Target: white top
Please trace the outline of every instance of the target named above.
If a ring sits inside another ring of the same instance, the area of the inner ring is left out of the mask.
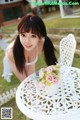
[[[34,60],[30,62],[26,62],[25,65],[26,66],[33,65],[37,62],[38,58],[38,47],[36,50],[36,56]]]

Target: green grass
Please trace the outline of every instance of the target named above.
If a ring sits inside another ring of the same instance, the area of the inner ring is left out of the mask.
[[[75,54],[73,62],[73,67],[75,67],[80,68],[80,55]]]
[[[54,19],[47,21],[45,21],[45,24],[47,28],[80,28],[80,18],[69,18],[65,19],[57,18],[58,19]]]
[[[1,32],[4,36],[3,37],[5,38],[9,38],[11,36],[9,35],[15,33],[15,32],[17,29],[18,24],[13,23],[15,24],[7,26],[2,27],[0,31],[1,31]]]
[[[52,16],[56,17],[54,16],[60,16],[60,12],[58,11],[53,11],[55,12],[51,11],[53,12],[43,14],[42,16],[43,20],[45,18],[54,17]]]
[[[15,98],[13,99],[7,103],[1,106],[2,107],[12,107],[13,111],[13,119],[11,120],[26,120],[26,119],[25,115],[21,113],[21,112],[18,108],[16,104],[16,102]],[[28,118],[28,120],[29,120],[29,119]]]
[[[2,76],[3,70],[3,63],[4,51],[3,52],[0,48],[0,94],[2,94],[2,93],[11,89],[19,85],[20,82],[19,81],[15,76],[12,76],[12,80],[11,83],[8,83],[5,79],[4,80]]]
[[[3,32],[4,31],[9,30],[10,31],[11,30],[15,31],[13,30],[17,30],[17,24],[12,24],[14,25],[5,26],[1,28]]]

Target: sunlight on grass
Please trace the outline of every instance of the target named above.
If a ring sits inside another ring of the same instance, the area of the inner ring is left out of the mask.
[[[12,80],[9,84],[2,76],[3,70],[3,63],[4,51],[3,52],[0,48],[0,94],[6,91],[18,86],[20,82],[19,81],[15,76],[12,76]]]
[[[74,18],[70,19],[72,18],[64,19],[59,18],[57,19],[46,21],[45,22],[46,27],[51,28],[80,28],[80,18],[75,19],[77,18],[72,19]]]
[[[75,54],[73,62],[73,66],[79,68],[80,68],[80,56],[76,54]]]
[[[4,31],[9,30],[17,30],[17,24],[12,24],[14,25],[10,24],[12,25],[2,27],[3,32]]]

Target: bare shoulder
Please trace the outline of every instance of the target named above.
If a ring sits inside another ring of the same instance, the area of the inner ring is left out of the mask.
[[[7,47],[6,54],[8,58],[11,62],[14,62],[13,51],[13,49],[14,41]]]

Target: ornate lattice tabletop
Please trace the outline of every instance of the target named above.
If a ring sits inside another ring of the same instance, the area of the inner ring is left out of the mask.
[[[65,66],[61,66],[59,71],[60,73],[60,81],[57,87],[57,91],[51,96],[48,94],[47,93],[45,89],[43,90],[39,90],[37,86],[36,88],[36,82],[39,78],[38,77],[38,72],[35,73],[31,75],[22,82],[18,88],[16,95],[16,102],[18,106],[22,113],[26,115],[26,116],[35,120],[80,120],[80,69],[72,67]]]

